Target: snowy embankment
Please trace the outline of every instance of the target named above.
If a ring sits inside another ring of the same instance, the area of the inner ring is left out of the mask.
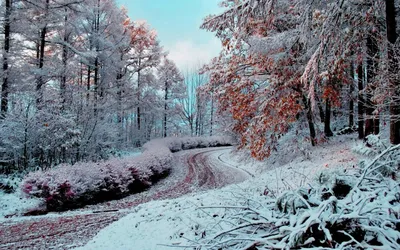
[[[135,207],[134,212],[105,228],[90,243],[79,249],[144,249],[149,250],[180,249],[273,249],[302,248],[325,249],[337,248],[346,249],[364,248],[385,249],[400,249],[400,189],[399,182],[385,176],[392,174],[388,169],[381,171],[382,166],[396,167],[400,159],[400,148],[376,150],[375,159],[355,154],[363,147],[357,146],[354,151],[354,143],[343,137],[336,137],[328,145],[317,148],[311,154],[295,157],[288,163],[280,167],[257,174],[257,177],[243,183],[226,187],[220,190],[212,190],[205,193],[183,197],[173,200],[155,201]],[[279,160],[277,155],[271,162]],[[238,164],[231,157],[232,164]]]
[[[218,136],[205,138],[169,138],[152,140],[144,145],[142,154],[134,158],[130,157],[121,159],[115,158],[104,162],[96,163],[78,163],[74,165],[61,165],[53,169],[45,171],[37,171],[26,176],[23,181],[21,187],[23,191],[31,197],[40,198],[45,202],[45,210],[52,211],[63,210],[80,207],[89,204],[120,198],[130,194],[142,191],[150,186],[161,178],[167,175],[170,170],[173,157],[172,152],[176,152],[182,150],[205,147],[227,146],[233,143],[232,138]]]

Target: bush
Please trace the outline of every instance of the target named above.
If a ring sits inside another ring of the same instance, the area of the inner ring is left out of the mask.
[[[6,193],[11,193],[15,192],[18,187],[18,186],[22,179],[23,174],[13,174],[11,175],[0,175],[0,191],[4,191]]]
[[[319,182],[312,186],[285,193],[276,199],[272,197],[267,197],[260,199],[244,199],[233,207],[226,207],[224,211],[232,211],[224,216],[224,224],[220,221],[209,231],[203,233],[198,239],[192,240],[192,242],[199,242],[192,248],[233,249],[376,249],[400,249],[400,183],[394,179],[385,177],[379,169],[392,167],[392,160],[400,154],[400,144],[384,150],[365,166],[362,171],[351,174],[338,172],[331,176],[320,175]]]
[[[229,138],[221,137],[212,137],[210,138],[170,138],[153,140],[147,143],[143,146],[144,152],[137,157],[120,159],[115,158],[104,162],[96,163],[79,163],[72,165],[63,164],[51,170],[34,172],[27,175],[22,182],[22,191],[30,196],[44,199],[45,200],[48,211],[60,211],[84,206],[110,200],[121,198],[133,193],[141,192],[160,179],[168,175],[172,166],[173,158],[172,152],[199,147],[199,145],[210,146],[220,146],[233,145]]]

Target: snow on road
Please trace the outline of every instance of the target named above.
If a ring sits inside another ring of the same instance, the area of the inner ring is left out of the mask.
[[[68,249],[84,245],[91,239],[103,228],[115,221],[130,213],[135,214],[138,210],[137,205],[155,200],[180,197],[185,194],[222,187],[227,185],[244,181],[249,176],[246,172],[221,162],[217,157],[224,152],[229,152],[229,148],[208,148],[180,152],[176,154],[176,163],[169,177],[161,181],[147,191],[118,200],[95,205],[87,206],[81,209],[63,213],[51,213],[47,215],[32,217],[17,217],[0,220],[0,249],[15,249],[19,248],[38,249]],[[142,249],[134,247],[131,249]]]
[[[154,201],[137,206],[134,211],[100,231],[86,246],[78,248],[82,250],[107,249],[131,249],[156,250],[179,249],[192,249],[193,239],[200,237],[217,225],[223,222],[228,209],[220,207],[236,207],[239,203],[256,202],[261,199],[266,192],[272,192],[275,196],[286,190],[306,185],[312,182],[318,172],[329,169],[346,168],[351,168],[358,163],[358,157],[351,152],[353,144],[350,140],[337,139],[327,145],[316,148],[311,155],[307,154],[303,155],[278,155],[268,160],[270,164],[262,163],[251,163],[247,165],[240,163],[237,156],[233,156],[227,151],[221,155],[222,152],[217,151],[210,153],[215,156],[208,159],[224,161],[234,168],[240,167],[257,176],[239,184],[227,186],[223,188],[190,194],[173,200]],[[270,167],[277,161],[286,161],[287,164],[277,167]],[[261,174],[259,169],[263,167],[267,170]],[[232,174],[229,178],[236,178]]]
[[[357,164],[358,158],[351,151],[353,143],[346,139],[342,141],[338,139],[328,144],[314,149],[312,154],[301,154],[297,153],[273,156],[265,162],[253,162],[246,164],[240,161],[241,157],[230,153],[231,148],[216,148],[198,149],[176,153],[177,161],[170,176],[163,180],[147,191],[118,200],[90,206],[81,209],[63,213],[51,213],[47,215],[34,217],[17,217],[0,220],[0,249],[70,249],[76,247],[80,249],[141,249],[145,250],[158,249],[171,249],[171,246],[180,247],[193,245],[192,240],[202,235],[223,220],[227,210],[223,208],[214,208],[222,206],[237,206],[239,202],[261,200],[266,191],[277,195],[286,190],[311,183],[318,171],[339,167],[351,168]]]

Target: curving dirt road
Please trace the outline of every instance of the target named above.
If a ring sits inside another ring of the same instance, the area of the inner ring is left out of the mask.
[[[228,152],[227,148],[208,148],[184,151],[176,153],[176,162],[169,177],[161,181],[145,192],[127,197],[123,199],[86,207],[78,210],[62,213],[52,213],[44,216],[12,218],[0,222],[0,249],[69,249],[84,245],[92,238],[103,228],[127,214],[133,211],[136,205],[153,200],[175,198],[186,194],[215,188],[219,188],[230,184],[242,182],[249,177],[248,173],[229,164],[221,160],[220,155]]]

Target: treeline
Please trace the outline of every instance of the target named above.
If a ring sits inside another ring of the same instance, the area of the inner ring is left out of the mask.
[[[398,3],[393,0],[308,1],[304,0],[286,1],[262,0],[248,0],[238,1],[226,0],[221,3],[226,9],[222,14],[208,17],[203,23],[202,28],[216,33],[223,45],[223,51],[204,70],[210,73],[209,89],[215,90],[222,109],[230,113],[234,120],[235,129],[241,136],[242,146],[250,149],[254,157],[261,158],[268,157],[281,136],[302,126],[308,127],[309,133],[306,137],[313,146],[333,135],[332,126],[332,116],[336,117],[338,122],[349,131],[358,130],[359,138],[363,139],[370,134],[380,134],[382,124],[390,126],[390,139],[393,144],[400,144],[400,99],[399,60],[400,50],[398,38]]]
[[[0,172],[5,172],[35,167],[47,168],[63,162],[72,163],[83,160],[97,160],[106,158],[120,151],[141,145],[152,138],[192,133],[198,135],[209,133],[210,97],[199,98],[195,95],[194,108],[187,112],[186,99],[194,97],[188,95],[187,84],[191,88],[192,84],[201,85],[201,82],[184,81],[183,75],[160,45],[156,33],[144,22],[134,22],[129,19],[126,9],[117,7],[116,0],[4,0],[1,3],[1,54],[3,67],[0,71],[1,85],[0,142]],[[194,132],[190,131],[189,121],[185,117],[199,123]]]

